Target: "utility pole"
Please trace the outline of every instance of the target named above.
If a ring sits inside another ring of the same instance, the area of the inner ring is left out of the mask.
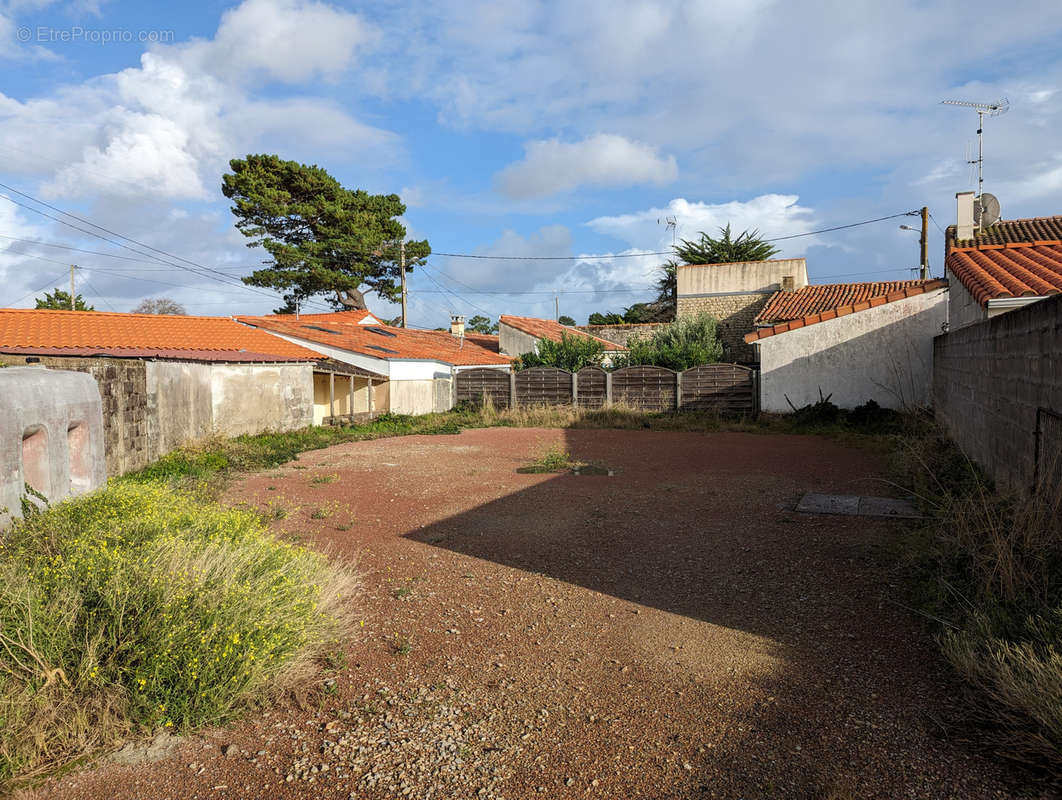
[[[559,296],[555,294],[555,321],[559,321]]]
[[[921,225],[920,248],[920,261],[921,269],[920,276],[922,280],[927,280],[929,276],[928,263],[928,226],[929,216],[928,207],[923,206],[921,209]]]
[[[76,310],[75,305],[75,270],[77,269],[77,265],[70,265],[70,310],[72,311]]]
[[[400,264],[401,286],[401,328],[407,328],[407,290],[406,271],[405,248],[404,238],[400,245]]]

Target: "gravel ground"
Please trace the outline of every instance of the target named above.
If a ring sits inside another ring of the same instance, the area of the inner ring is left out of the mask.
[[[906,613],[885,601],[888,555],[900,522],[796,515],[791,510],[802,493],[888,494],[877,455],[820,438],[776,435],[486,429],[449,436],[400,438],[348,444],[304,455],[297,463],[234,484],[229,499],[277,510],[277,529],[358,559],[364,578],[364,623],[354,632],[346,663],[311,707],[274,707],[227,729],[123,752],[121,758],[48,782],[26,798],[658,798],[997,798],[1014,796],[1013,776],[946,735],[950,691],[932,645]],[[522,475],[515,470],[557,442],[579,459],[608,466],[615,475]]]

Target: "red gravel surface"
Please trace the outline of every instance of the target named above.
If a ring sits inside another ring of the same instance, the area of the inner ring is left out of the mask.
[[[237,725],[182,741],[159,759],[130,766],[111,763],[53,780],[30,795],[36,798],[467,798],[980,798],[1013,796],[1000,768],[942,734],[951,710],[943,669],[927,637],[905,612],[885,601],[887,553],[901,530],[894,521],[796,515],[791,510],[803,492],[888,494],[879,457],[821,438],[779,435],[486,429],[439,437],[419,436],[348,444],[303,455],[296,463],[237,482],[228,499],[291,512],[276,528],[358,559],[364,582],[364,625],[352,632],[347,665],[311,708],[272,708]],[[521,474],[515,470],[553,445],[614,470],[615,475]]]

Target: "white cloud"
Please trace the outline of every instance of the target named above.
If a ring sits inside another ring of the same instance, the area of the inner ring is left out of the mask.
[[[678,169],[674,156],[661,156],[654,147],[613,134],[596,134],[577,142],[566,143],[556,139],[527,142],[524,159],[505,168],[496,177],[496,185],[502,193],[512,198],[522,199],[570,191],[582,186],[620,186],[638,184],[664,185],[678,178]]]
[[[735,236],[746,230],[757,229],[763,237],[780,237],[809,232],[814,228],[814,215],[811,209],[799,205],[797,195],[766,194],[747,201],[733,201],[713,204],[676,198],[662,208],[652,208],[628,214],[599,217],[588,222],[588,226],[595,231],[613,236],[635,247],[651,248],[655,250],[667,250],[671,244],[672,234],[661,222],[670,217],[675,219],[677,225],[676,238],[694,239],[701,230],[715,236],[718,230],[729,223]],[[795,239],[784,245],[786,255],[797,256],[802,255],[807,245],[807,239]]]
[[[43,192],[53,198],[149,194],[173,200],[206,199],[217,195],[217,185],[228,159],[261,148],[287,146],[288,156],[318,162],[331,153],[344,161],[379,166],[392,160],[399,143],[395,135],[360,122],[332,101],[305,94],[286,97],[260,96],[253,91],[254,81],[304,82],[336,75],[351,66],[360,46],[372,40],[374,30],[357,15],[318,3],[295,0],[249,0],[224,15],[214,39],[154,48],[142,55],[140,65],[56,90],[50,95],[20,102],[0,94],[0,122],[6,133],[0,148],[0,167],[19,174],[42,176]]]
[[[229,79],[264,79],[290,83],[301,83],[317,77],[334,79],[352,66],[360,49],[378,40],[381,34],[358,15],[312,0],[246,0],[238,6],[224,13],[213,40],[199,40],[175,48],[183,60],[198,70]]]

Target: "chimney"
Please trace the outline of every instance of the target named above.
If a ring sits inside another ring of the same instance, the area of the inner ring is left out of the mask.
[[[974,191],[956,193],[957,209],[957,220],[955,237],[957,241],[972,239],[974,235]]]
[[[452,315],[450,331],[453,336],[463,338],[465,334],[465,320],[464,316]]]
[[[782,291],[789,292],[795,292],[795,277],[790,275],[782,276],[781,287]]]

